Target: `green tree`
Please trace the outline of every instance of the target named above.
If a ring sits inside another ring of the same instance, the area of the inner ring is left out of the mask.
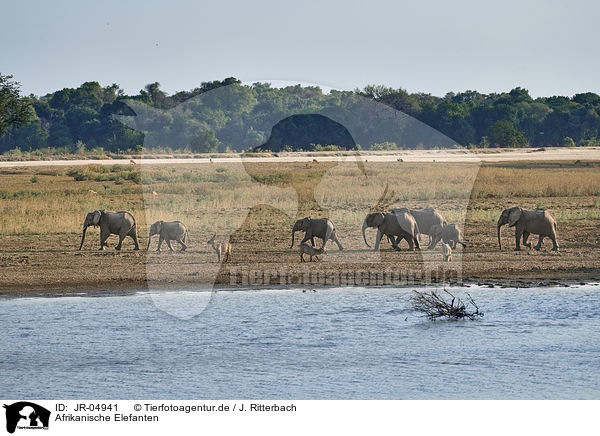
[[[493,146],[508,147],[517,147],[527,145],[527,139],[521,132],[517,130],[511,122],[507,120],[500,120],[493,123],[488,129],[486,135]]]
[[[2,75],[0,72],[0,135],[2,135],[11,127],[18,127],[26,124],[31,120],[33,113],[29,99],[20,95],[20,84],[11,80],[13,76],[9,75]]]
[[[190,139],[190,148],[192,152],[201,153],[208,153],[217,152],[218,148],[219,142],[215,135],[214,131],[210,130],[203,130],[194,134]]]

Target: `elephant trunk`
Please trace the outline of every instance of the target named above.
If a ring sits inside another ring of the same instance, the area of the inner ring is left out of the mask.
[[[290,248],[292,248],[294,244],[294,240],[295,230],[292,230],[292,239]]]
[[[497,234],[499,249],[502,250],[501,239],[501,230],[502,224],[500,223],[498,223],[497,228]]]
[[[88,226],[86,225],[84,225],[83,228],[81,241],[80,245],[79,250],[81,250],[83,245],[87,229]]]
[[[363,221],[362,231],[362,235],[365,243],[369,248],[371,247],[368,243],[366,239],[365,233],[365,229],[369,226],[367,226],[366,218],[364,222]]]
[[[152,233],[149,233],[148,240],[148,242],[146,250],[150,250],[149,249],[151,242]]]

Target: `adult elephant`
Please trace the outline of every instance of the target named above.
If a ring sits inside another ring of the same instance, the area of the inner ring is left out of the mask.
[[[500,216],[497,225],[497,233],[499,248],[502,249],[501,238],[501,227],[507,223],[510,227],[515,227],[515,238],[516,244],[515,251],[519,251],[521,236],[523,243],[526,247],[531,248],[531,244],[527,242],[529,235],[534,234],[539,235],[538,244],[533,248],[540,250],[544,237],[550,237],[553,243],[552,251],[557,251],[559,247],[556,240],[557,236],[557,227],[556,222],[549,212],[541,209],[533,210],[527,210],[517,206],[511,208],[505,209]]]
[[[437,225],[443,226],[445,223],[443,216],[434,208],[430,207],[423,209],[414,209],[404,207],[392,209],[392,213],[399,212],[406,212],[412,215],[417,223],[420,233],[425,234],[429,236],[430,244],[432,240],[431,227]]]
[[[187,241],[189,244],[189,236],[188,231],[185,225],[179,221],[167,222],[161,220],[154,223],[150,226],[147,249],[149,249],[152,236],[159,235],[159,239],[157,251],[160,253],[162,242],[165,241],[170,251],[173,251],[171,244],[172,239],[176,241],[181,245],[181,251],[185,251],[187,247],[185,243],[187,237]]]
[[[429,243],[428,249],[433,249],[441,239],[446,244],[450,245],[452,249],[456,248],[457,244],[461,244],[463,247],[467,247],[462,237],[462,233],[460,229],[454,224],[449,224],[439,225],[435,224],[437,225],[432,226],[430,230],[432,239],[430,245]]]
[[[290,248],[292,248],[294,244],[294,234],[298,231],[304,231],[305,235],[301,242],[302,243],[311,240],[312,245],[315,246],[314,237],[317,237],[323,240],[323,244],[322,248],[325,249],[326,242],[330,239],[335,242],[340,250],[344,248],[337,238],[334,225],[329,219],[323,218],[317,218],[305,217],[305,218],[297,220],[294,225],[292,231],[292,240]]]
[[[365,230],[367,227],[378,228],[374,250],[377,251],[382,237],[385,236],[391,237],[392,244],[395,250],[399,250],[399,242],[403,239],[407,240],[409,247],[409,251],[414,251],[415,248],[420,249],[419,238],[419,228],[417,223],[413,216],[407,212],[396,211],[395,213],[385,213],[381,212],[371,213],[366,216],[362,228],[362,233],[365,244],[370,247],[366,239]],[[397,237],[396,241],[393,240]]]
[[[104,210],[96,210],[87,214],[83,224],[83,230],[81,242],[79,249],[81,251],[88,226],[100,227],[100,250],[103,250],[106,244],[106,240],[111,234],[115,234],[119,236],[119,241],[115,249],[120,251],[123,240],[126,236],[130,236],[133,240],[135,245],[135,250],[139,250],[139,246],[138,242],[136,224],[134,217],[128,212],[123,211],[117,212],[108,212]]]

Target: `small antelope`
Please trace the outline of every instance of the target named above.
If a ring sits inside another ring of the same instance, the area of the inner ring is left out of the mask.
[[[299,251],[301,262],[305,262],[304,258],[303,257],[304,254],[308,254],[310,256],[310,260],[312,263],[312,259],[314,255],[316,260],[319,260],[317,256],[323,254],[324,251],[322,247],[318,249],[306,244],[307,243],[302,243],[300,246]]]
[[[136,162],[132,159],[130,159],[130,164],[132,165],[136,165]]]
[[[443,257],[445,262],[450,262],[452,259],[452,251],[451,247],[447,244],[446,243],[442,243],[442,251]]]
[[[216,233],[212,238],[207,241],[207,244],[211,246],[216,253],[218,258],[218,262],[222,261],[221,260],[222,256],[224,256],[224,262],[231,261],[231,254],[232,248],[230,242],[223,243],[215,242]]]

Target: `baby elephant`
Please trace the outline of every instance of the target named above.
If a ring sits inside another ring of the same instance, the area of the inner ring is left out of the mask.
[[[433,249],[437,244],[440,240],[444,243],[450,245],[451,248],[456,248],[457,244],[461,244],[464,248],[466,245],[462,238],[462,233],[460,229],[454,224],[437,225],[437,224],[430,227],[430,234],[432,238],[430,243],[427,249]]]
[[[445,243],[442,243],[442,251],[443,257],[445,262],[450,262],[452,259],[452,251],[451,246]]]
[[[309,245],[305,243],[301,243],[299,251],[301,262],[305,262],[304,258],[303,257],[304,254],[309,254],[311,263],[312,261],[313,255],[317,261],[318,260],[319,260],[317,256],[322,254],[325,250],[322,248],[318,248],[318,249]]]
[[[207,241],[207,244],[213,248],[216,253],[218,258],[218,262],[222,261],[221,260],[222,256],[224,256],[224,263],[231,261],[231,254],[232,248],[230,242],[221,243],[215,241],[216,233],[212,238]]]
[[[190,241],[188,231],[185,225],[179,221],[167,222],[161,220],[151,224],[149,233],[147,250],[150,246],[152,235],[159,235],[159,241],[157,251],[160,253],[162,242],[165,241],[170,251],[173,251],[171,244],[172,239],[176,241],[181,245],[181,251],[185,251],[188,246],[184,243],[187,237],[188,244]]]

